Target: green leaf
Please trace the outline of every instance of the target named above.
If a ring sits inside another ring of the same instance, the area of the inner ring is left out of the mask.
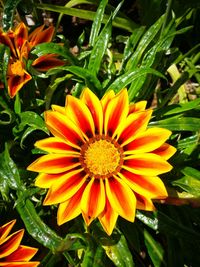
[[[19,116],[21,121],[18,126],[13,129],[15,134],[19,132],[23,131],[26,126],[30,126],[36,130],[40,130],[48,134],[49,133],[44,121],[38,114],[32,111],[26,111],[19,114]]]
[[[5,147],[5,151],[0,154],[0,183],[2,184],[6,183],[11,189],[17,190],[17,188],[22,187],[23,187],[22,182],[21,184],[19,173],[17,167],[14,162],[10,157],[7,145]]]
[[[186,102],[188,103],[183,103],[170,105],[164,108],[158,109],[156,110],[155,114],[158,114],[159,116],[166,115],[164,116],[175,114],[182,113],[186,111],[193,110],[191,109],[199,108],[200,106],[200,98],[198,98],[192,101]]]
[[[77,17],[88,20],[94,20],[96,12],[91,11],[87,10],[72,8],[65,7],[61,6],[46,4],[37,4],[37,8],[55,12],[62,13],[68,15]],[[127,18],[121,17],[116,17],[113,21],[113,26],[132,32],[133,30],[134,29],[138,27],[138,25],[131,20]],[[105,25],[108,21],[109,19],[109,16],[104,14],[104,17],[102,21]]]
[[[10,51],[9,47],[2,44],[0,44],[0,80],[4,83],[5,87],[6,90],[7,88],[7,72],[8,64],[10,57]]]
[[[106,6],[108,2],[108,0],[102,0],[100,3],[95,15],[93,23],[91,29],[90,33],[89,44],[90,46],[94,46],[94,45],[99,33],[102,21],[103,21],[104,11]]]
[[[199,131],[200,127],[200,119],[198,118],[188,117],[184,117],[176,116],[168,119],[152,122],[150,122],[149,126],[157,126],[161,127],[166,128],[172,131]]]
[[[109,40],[110,40],[112,28],[112,16],[111,16],[101,32],[95,43],[94,47],[91,52],[89,60],[88,68],[91,72],[92,74],[97,75],[98,72],[100,68],[101,62],[105,53],[106,49],[107,49]]]
[[[191,167],[186,167],[182,170],[181,171],[185,176],[180,179],[174,181],[171,183],[175,186],[179,186],[180,188],[193,195],[196,197],[200,197],[200,171],[197,170]]]
[[[16,94],[14,105],[14,109],[16,114],[20,114],[21,112],[21,103],[20,99],[19,94]]]
[[[153,263],[153,266],[156,267],[167,266],[163,258],[164,256],[164,250],[161,246],[160,243],[157,242],[145,228],[144,231],[144,241],[147,248],[148,253]]]
[[[2,26],[4,30],[5,31],[6,31],[13,26],[13,19],[17,6],[21,0],[9,0],[5,1],[5,3],[3,13],[3,17]]]
[[[119,91],[124,88],[129,84],[140,77],[147,74],[152,74],[156,75],[165,79],[165,77],[159,72],[153,69],[149,68],[140,68],[142,69],[137,69],[132,71],[128,71],[124,74],[120,76],[111,84],[107,90],[114,90],[116,94]],[[128,90],[129,95],[130,95],[134,92]]]
[[[141,39],[138,45],[136,50],[127,63],[126,68],[126,70],[128,70],[136,68],[138,64],[141,59],[143,54],[149,45],[154,39],[160,30],[163,22],[164,17],[162,16],[161,16],[156,23],[153,24],[146,32]]]
[[[122,234],[118,242],[114,245],[107,246],[103,246],[107,255],[114,264],[118,267],[134,267],[135,265],[130,251],[127,244],[125,237]]]
[[[40,43],[42,44],[38,44],[31,53],[37,55],[38,57],[42,56],[46,54],[56,54],[63,57],[63,58],[68,60],[72,65],[78,64],[77,59],[70,53],[69,49],[59,44],[55,43]]]
[[[158,220],[152,213],[144,212],[137,210],[136,214],[136,218],[140,220],[142,222],[149,227],[154,230],[157,230],[158,228]]]

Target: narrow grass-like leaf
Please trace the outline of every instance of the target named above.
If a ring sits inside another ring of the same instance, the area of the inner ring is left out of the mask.
[[[152,216],[152,214],[150,215],[149,213],[149,215],[144,212],[137,210],[136,214],[136,218],[140,220],[142,222],[149,227],[154,230],[157,230],[158,228],[158,220],[157,218]]]
[[[194,196],[198,198],[200,197],[200,180],[195,178],[191,176],[186,176],[182,177],[182,178],[172,182],[173,185],[176,186],[180,187],[180,188]]]
[[[149,74],[153,74],[157,76],[161,77],[165,79],[165,77],[159,72],[150,68],[140,68],[142,69],[137,69],[132,71],[128,71],[124,74],[120,76],[108,87],[107,91],[111,89],[115,91],[116,93],[120,91],[120,90],[124,88],[132,82],[138,78],[144,75]],[[131,91],[129,91],[129,95],[132,95],[133,92]]]
[[[6,90],[7,88],[7,72],[8,64],[10,57],[10,51],[9,47],[2,44],[0,44],[0,79],[4,84]]]
[[[135,265],[130,251],[127,244],[125,237],[122,234],[119,240],[115,245],[107,246],[103,246],[107,255],[114,264],[115,266],[120,267],[134,267]]]
[[[186,167],[182,170],[181,171],[182,173],[187,176],[192,177],[198,180],[200,180],[200,171],[198,171],[198,170],[191,167]]]
[[[73,8],[69,8],[55,5],[45,4],[39,4],[38,3],[37,8],[55,12],[62,13],[68,15],[77,17],[88,20],[92,20],[93,21],[95,16],[95,12],[87,10]],[[113,26],[132,32],[134,29],[138,27],[138,25],[131,20],[126,18],[120,17],[116,17],[113,21]],[[104,24],[108,22],[109,18],[109,16],[108,15],[104,15],[104,17],[102,21]]]
[[[164,128],[166,128],[172,131],[199,131],[200,127],[200,120],[199,118],[189,117],[182,117],[176,116],[168,119],[152,122],[151,121],[150,126],[160,126]]]
[[[163,258],[164,256],[164,250],[161,246],[160,243],[157,242],[145,228],[144,230],[144,241],[147,248],[148,253],[153,263],[153,266],[156,267],[167,266],[166,263]]]
[[[92,25],[90,34],[89,43],[90,46],[94,46],[95,42],[96,38],[97,39],[100,29],[104,14],[105,8],[108,2],[108,0],[102,0],[100,3],[95,15],[94,20]]]
[[[138,45],[136,50],[127,63],[126,68],[126,70],[135,69],[141,59],[142,56],[144,52],[152,41],[153,41],[156,35],[157,35],[161,28],[163,21],[163,17],[164,16],[160,17],[158,21],[151,26],[146,32],[141,39]]]
[[[198,97],[196,100],[190,101],[186,103],[182,103],[170,105],[166,107],[156,110],[154,114],[157,114],[159,116],[164,116],[176,114],[185,112],[193,109],[198,108],[200,107],[200,100]]]
[[[2,26],[5,31],[6,31],[13,26],[13,19],[15,11],[17,6],[21,0],[9,0],[5,1],[5,3],[3,13],[3,17]]]

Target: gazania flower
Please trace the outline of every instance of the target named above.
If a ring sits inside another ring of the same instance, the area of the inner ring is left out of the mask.
[[[79,99],[68,94],[65,107],[53,105],[52,110],[45,113],[46,125],[54,136],[36,142],[35,146],[49,153],[39,158],[29,166],[28,170],[40,173],[36,180],[36,186],[49,189],[43,205],[59,204],[57,218],[58,226],[82,214],[87,226],[97,217],[108,235],[112,234],[118,215],[129,221],[134,222],[136,208],[151,211],[155,209],[152,199],[157,198],[167,198],[166,188],[158,175],[169,171],[173,168],[167,161],[175,152],[175,148],[164,142],[172,135],[169,130],[158,128],[147,128],[153,110],[145,110],[146,100],[129,106],[127,89],[124,89],[116,95],[110,90],[100,101],[92,91],[86,88]]]
[[[44,25],[37,28],[28,36],[28,30],[24,23],[20,23],[15,30],[9,30],[8,32],[4,32],[0,28],[0,43],[7,45],[10,48],[11,54],[8,66],[7,76],[8,84],[8,92],[10,97],[14,97],[19,90],[32,78],[30,74],[26,71],[26,60],[28,59],[30,50],[35,46],[41,43],[47,42],[51,42],[54,32],[54,27],[50,27],[44,30]],[[42,56],[33,61],[32,66],[33,66],[40,71],[46,71],[51,68],[65,64],[63,61],[57,58],[55,54],[49,54],[45,56]]]
[[[39,262],[30,262],[31,258],[36,254],[37,250],[37,249],[32,247],[20,245],[22,239],[24,234],[24,230],[23,229],[11,234],[10,233],[16,221],[17,220],[14,220],[0,227],[0,266],[11,267],[16,267],[14,266],[22,267],[20,266],[27,267],[37,267],[39,264]]]

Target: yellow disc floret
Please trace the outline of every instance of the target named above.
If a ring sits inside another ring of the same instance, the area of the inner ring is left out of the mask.
[[[107,175],[112,173],[115,172],[120,163],[120,154],[118,150],[113,143],[112,143],[107,140],[99,140],[89,144],[84,154],[84,162],[90,172],[95,175]]]

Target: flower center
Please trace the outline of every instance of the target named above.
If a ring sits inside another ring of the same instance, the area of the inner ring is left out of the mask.
[[[24,70],[22,64],[19,60],[15,61],[14,63],[10,64],[8,71],[10,75],[23,76],[24,74]]]
[[[96,178],[104,178],[112,176],[112,175],[117,173],[120,169],[123,162],[122,154],[122,150],[117,143],[113,141],[106,138],[104,139],[91,138],[87,143],[82,146],[81,157],[81,161],[82,165],[87,173],[91,176],[95,177]]]

